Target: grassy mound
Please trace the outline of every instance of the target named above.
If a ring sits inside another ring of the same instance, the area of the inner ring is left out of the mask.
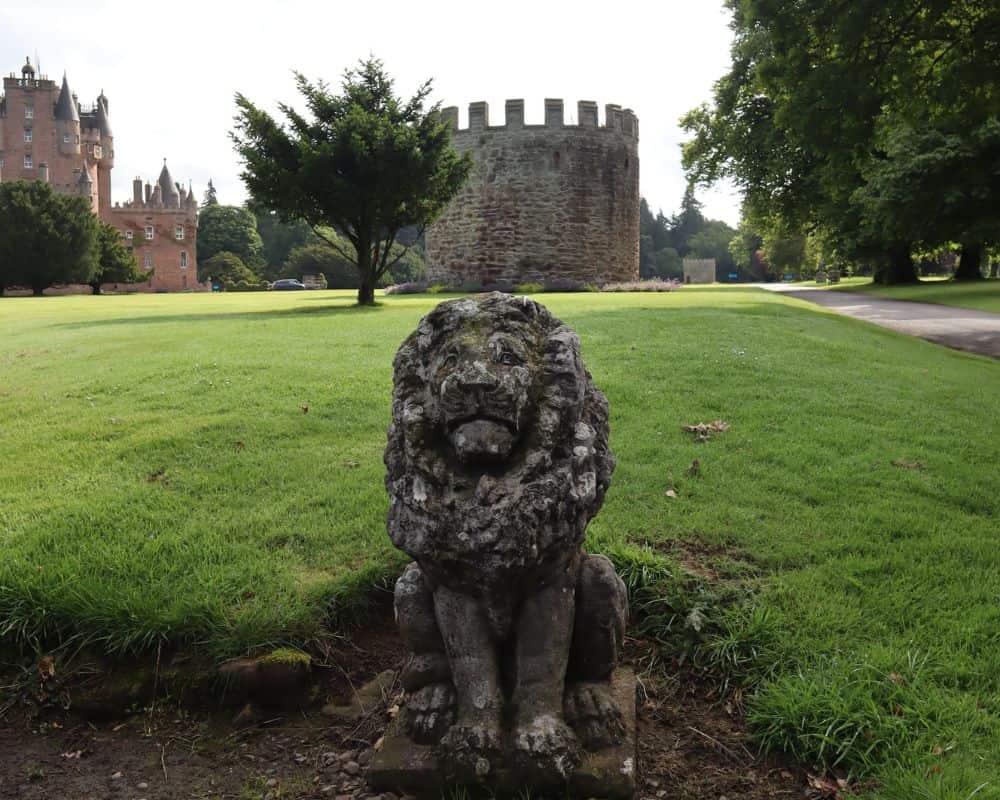
[[[550,295],[541,299],[580,333],[586,363],[611,402],[612,446],[619,462],[606,507],[591,526],[591,547],[614,555],[641,599],[649,628],[683,636],[734,680],[750,687],[752,721],[764,745],[787,749],[809,763],[882,778],[882,796],[952,798],[997,797],[1000,740],[1000,565],[997,547],[1000,371],[996,363],[873,327],[761,291],[686,288],[676,293]],[[349,613],[404,563],[386,538],[381,456],[389,414],[392,354],[400,341],[439,297],[389,297],[376,309],[354,309],[349,293],[34,298],[0,300],[0,553],[0,635],[25,642],[75,639],[116,651],[164,641],[189,643],[223,656],[283,645],[301,646],[328,634],[330,618]],[[731,426],[703,442],[680,426],[716,420]],[[671,569],[695,553],[698,582],[671,581]],[[747,594],[722,613],[717,601],[734,575]]]

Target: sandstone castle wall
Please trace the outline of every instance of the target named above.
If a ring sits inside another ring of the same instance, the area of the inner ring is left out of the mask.
[[[606,125],[599,125],[597,103],[580,101],[576,124],[564,124],[563,100],[545,100],[545,124],[525,126],[523,100],[507,100],[505,125],[490,126],[487,103],[470,103],[468,129],[458,129],[458,108],[444,108],[441,114],[451,127],[453,144],[458,151],[472,153],[474,165],[468,182],[426,234],[429,280],[450,285],[535,282],[544,283],[559,279],[598,284],[639,278],[639,202],[638,121],[632,112],[611,104],[605,107]]]

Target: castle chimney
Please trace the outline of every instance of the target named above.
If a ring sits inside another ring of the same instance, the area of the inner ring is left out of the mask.
[[[136,177],[133,181],[133,205],[140,207],[143,205],[143,187],[141,177]]]
[[[151,201],[152,191],[151,185],[147,182],[144,186],[144,204],[149,205]]]

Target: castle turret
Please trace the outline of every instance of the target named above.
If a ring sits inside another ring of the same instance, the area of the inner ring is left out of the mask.
[[[67,78],[64,72],[61,89],[55,106],[54,113],[58,151],[61,155],[79,155],[81,151],[81,126],[78,105],[70,89]]]
[[[26,58],[26,64],[22,68],[22,79],[26,81],[33,81],[35,78],[35,70],[30,61],[30,58]]]
[[[179,194],[175,183],[170,173],[166,163],[166,159],[164,159],[164,164],[157,182],[160,192],[160,196],[164,207],[171,208],[179,207]]]
[[[94,120],[99,135],[100,147],[99,153],[100,157],[97,161],[99,207],[102,216],[106,216],[111,206],[111,171],[114,166],[114,144],[113,135],[109,119],[107,99],[102,91],[97,99]]]
[[[600,125],[598,104],[588,100],[577,103],[577,122],[566,122],[563,99],[545,98],[543,124],[526,124],[523,99],[507,100],[503,125],[492,122],[486,102],[474,102],[468,106],[468,129],[459,129],[457,107],[442,108],[441,119],[449,127],[454,148],[473,157],[471,177],[426,234],[428,279],[452,285],[473,284],[484,285],[569,281],[584,284],[634,280],[639,273],[639,246],[638,121],[633,111],[614,104],[605,105],[605,123]]]

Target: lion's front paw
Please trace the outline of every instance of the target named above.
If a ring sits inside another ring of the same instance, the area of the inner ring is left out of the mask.
[[[427,685],[414,692],[408,697],[403,718],[404,730],[413,742],[420,744],[432,744],[438,742],[454,722],[456,697],[454,688],[450,682],[440,682]]]
[[[577,740],[573,732],[563,721],[553,714],[542,714],[516,726],[513,741],[515,768],[522,772],[525,780],[529,782],[550,782],[557,776],[565,781],[579,762],[579,749]]]
[[[595,750],[619,743],[623,740],[625,732],[622,714],[611,694],[608,684],[601,682],[581,682],[568,687],[565,698],[565,708],[566,718],[587,750]]]
[[[502,753],[502,746],[499,725],[480,722],[472,724],[459,723],[452,726],[442,738],[439,747],[451,777],[466,781],[482,780],[488,777],[499,764]]]

